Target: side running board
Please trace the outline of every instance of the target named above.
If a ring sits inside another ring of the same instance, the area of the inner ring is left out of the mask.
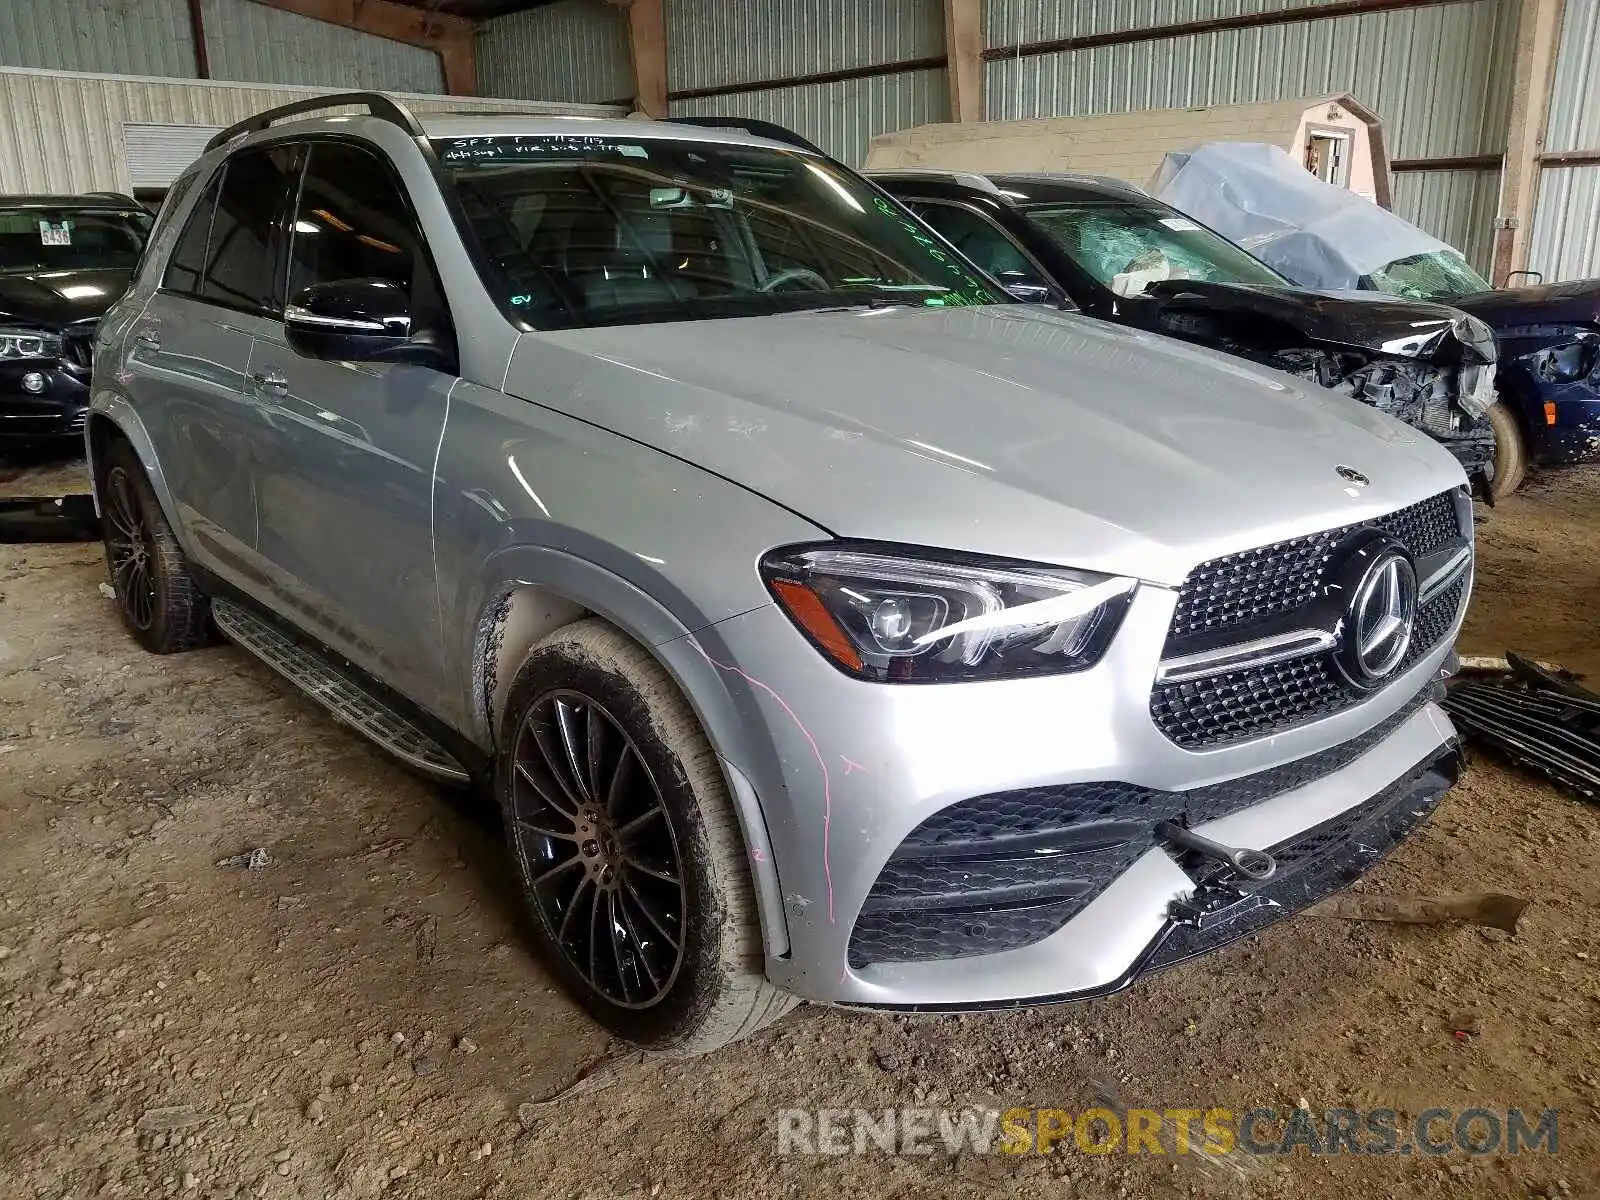
[[[420,773],[444,782],[467,785],[470,776],[460,762],[420,727],[317,654],[301,646],[248,609],[225,599],[212,599],[212,611],[216,625],[227,638],[265,663],[329,712]]]

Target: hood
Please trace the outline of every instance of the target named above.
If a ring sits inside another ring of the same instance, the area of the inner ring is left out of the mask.
[[[131,281],[131,272],[125,269],[101,268],[97,269],[57,270],[17,273],[0,273],[0,317],[9,321],[60,327],[79,321],[98,318],[120,297]]]
[[[1368,291],[1308,289],[1170,279],[1154,284],[1144,293],[1168,311],[1194,310],[1265,317],[1289,325],[1314,341],[1428,361],[1455,362],[1457,342],[1467,342],[1484,362],[1495,362],[1495,344],[1486,331],[1473,329],[1461,311],[1436,303],[1383,296]]]
[[[1480,292],[1454,298],[1453,304],[1496,327],[1524,324],[1565,324],[1600,325],[1600,278],[1547,285]]]
[[[509,363],[506,390],[679,457],[771,499],[837,535],[933,546],[1119,573],[1173,585],[1203,559],[1381,514],[1465,482],[1456,461],[1424,435],[1355,401],[1212,351],[1088,318],[1025,306],[894,308],[523,334]],[[1342,464],[1366,474],[1371,486],[1354,488],[1335,473]]]

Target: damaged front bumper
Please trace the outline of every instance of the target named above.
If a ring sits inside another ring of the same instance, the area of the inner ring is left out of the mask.
[[[1488,411],[1496,399],[1494,357],[1484,358],[1479,350],[1458,344],[1458,352],[1426,361],[1405,358],[1367,357],[1357,353],[1319,348],[1280,352],[1273,364],[1283,370],[1361,401],[1431,436],[1452,453],[1472,480],[1491,480],[1495,461],[1495,437]]]

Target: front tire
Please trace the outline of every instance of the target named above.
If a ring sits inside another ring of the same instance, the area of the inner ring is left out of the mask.
[[[180,652],[211,644],[215,639],[209,601],[200,588],[133,449],[126,441],[117,440],[107,448],[97,479],[108,568],[120,616],[129,631],[145,650],[159,654]]]
[[[1503,401],[1497,401],[1489,407],[1489,415],[1494,432],[1496,445],[1494,475],[1490,485],[1492,498],[1498,500],[1510,495],[1519,488],[1525,477],[1527,465],[1526,445],[1519,423]]]
[[[715,755],[686,700],[651,654],[604,621],[587,619],[559,630],[536,646],[512,684],[501,731],[495,782],[536,948],[566,991],[609,1031],[646,1049],[687,1056],[708,1052],[753,1033],[798,1003],[765,981],[760,927],[736,816]]]

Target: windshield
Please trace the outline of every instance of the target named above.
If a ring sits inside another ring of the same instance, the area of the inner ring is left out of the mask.
[[[1451,250],[1441,250],[1395,260],[1360,280],[1362,287],[1412,299],[1446,302],[1463,295],[1490,290],[1492,286],[1474,270],[1459,253]]]
[[[0,209],[0,272],[20,272],[112,268],[132,270],[137,264],[153,220],[144,209],[31,207]]]
[[[1086,273],[1121,297],[1142,295],[1150,285],[1167,280],[1182,280],[1283,286],[1287,281],[1248,253],[1171,208],[1134,201],[1091,201],[1025,207],[1026,216]]]
[[[653,138],[509,137],[446,138],[434,142],[482,250],[481,274],[507,307],[537,328],[735,317],[854,305],[950,306],[995,303],[998,299],[981,277],[912,217],[854,176],[810,155],[770,149]]]

